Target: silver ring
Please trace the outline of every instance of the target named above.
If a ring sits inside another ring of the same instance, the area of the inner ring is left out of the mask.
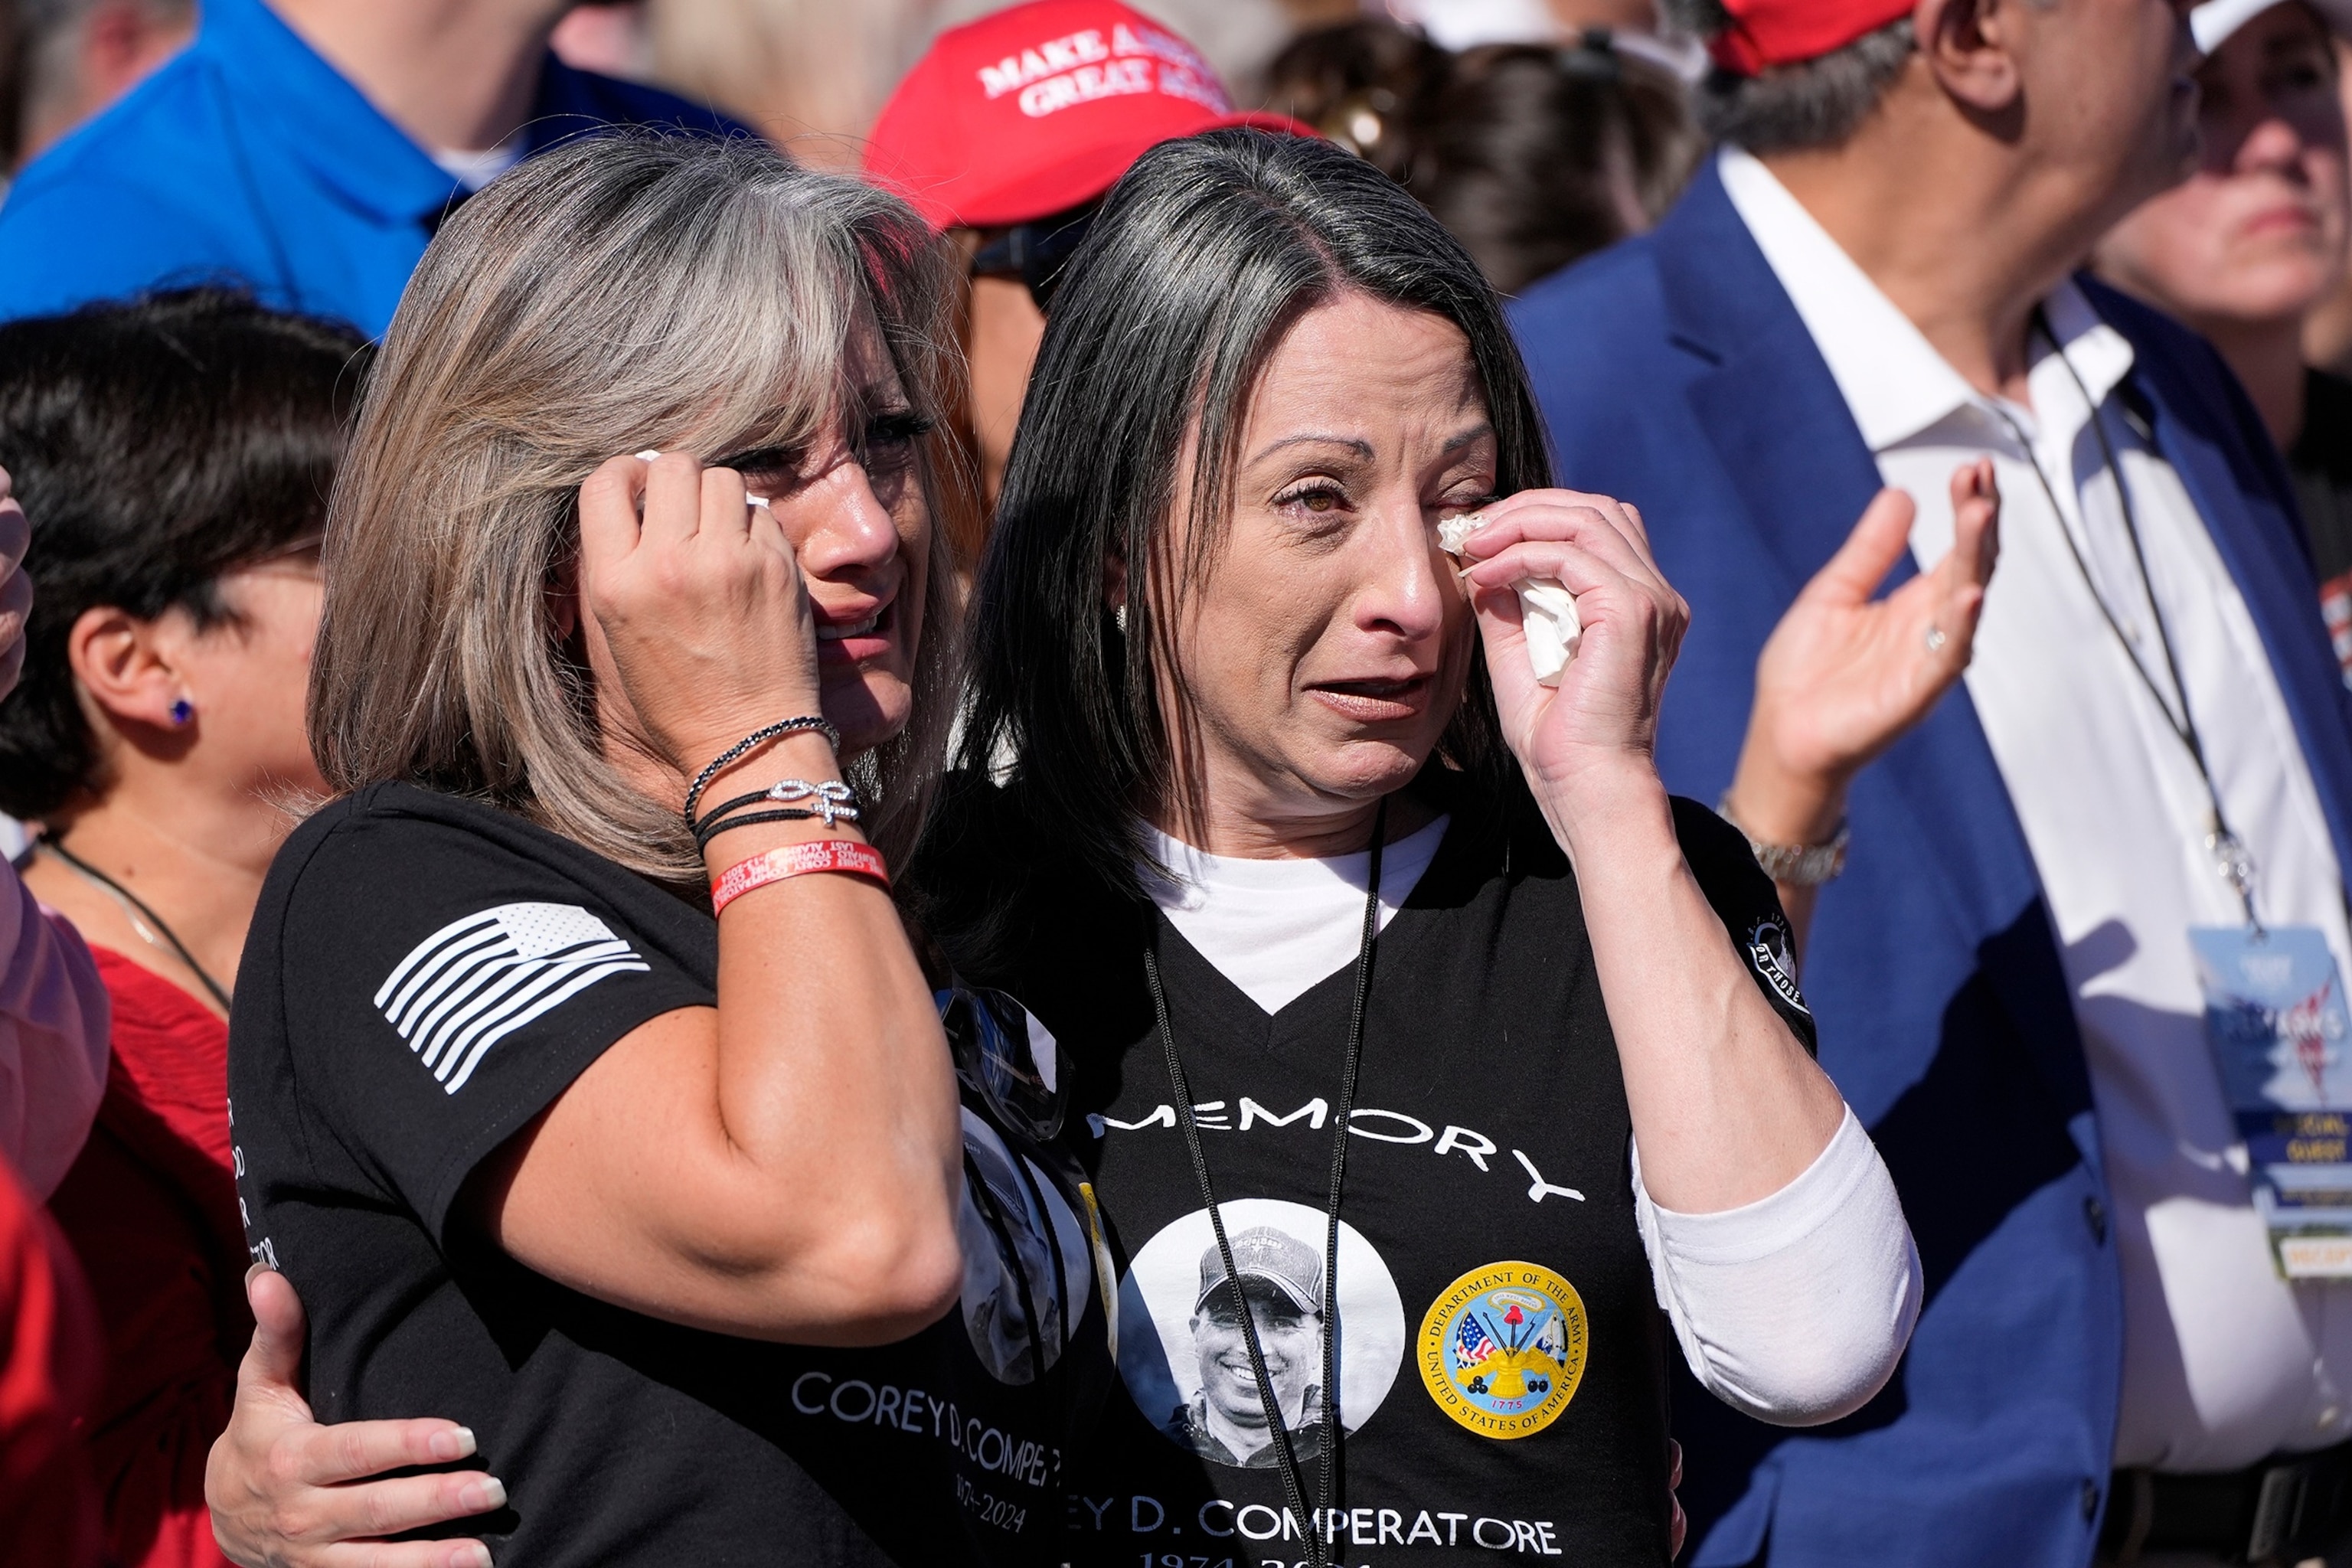
[[[1948,635],[1938,626],[1932,625],[1927,630],[1925,636],[1926,648],[1932,654],[1939,654],[1946,647],[1949,640]]]

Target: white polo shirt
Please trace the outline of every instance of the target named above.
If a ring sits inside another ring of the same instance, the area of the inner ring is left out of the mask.
[[[2115,1463],[2189,1472],[2237,1468],[2276,1450],[2306,1451],[2352,1436],[2352,1284],[2284,1282],[2276,1273],[2205,1035],[2188,928],[2242,923],[2241,908],[2203,852],[2210,801],[2194,763],[2131,658],[2179,711],[2148,593],[2169,636],[2227,819],[2254,857],[2258,910],[2267,923],[2316,925],[2351,973],[2341,874],[2310,774],[2252,618],[2179,477],[2142,436],[2116,392],[2131,369],[2132,349],[2070,281],[2043,302],[2064,358],[2037,340],[2028,374],[2031,408],[1976,391],[1758,160],[1734,148],[1719,155],[1726,189],[1826,360],[1885,481],[1918,502],[1911,548],[1922,571],[1942,559],[1953,535],[1948,479],[1958,464],[1990,454],[2002,495],[2000,562],[1989,590],[1967,686],[2035,860],[2060,945],[2093,1083],[2126,1293],[2126,1364]],[[2090,421],[2093,407],[2120,465],[2147,560],[2148,584],[2134,563],[2116,484]],[[2066,543],[2070,532],[2132,650],[2111,629]]]

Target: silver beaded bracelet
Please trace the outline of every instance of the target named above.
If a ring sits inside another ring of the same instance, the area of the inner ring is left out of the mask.
[[[1731,814],[1727,794],[1717,802],[1717,814],[1743,834],[1759,868],[1776,883],[1797,887],[1816,887],[1833,879],[1844,870],[1851,835],[1848,822],[1842,817],[1831,840],[1824,845],[1793,846],[1769,844],[1756,839]]]

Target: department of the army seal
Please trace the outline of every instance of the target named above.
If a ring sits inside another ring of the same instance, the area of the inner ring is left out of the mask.
[[[1557,1418],[1572,1399],[1586,1363],[1589,1346],[1586,1309],[1570,1282],[1537,1265],[1507,1260],[1485,1266],[1462,1275],[1438,1297],[1425,1314],[1416,1342],[1416,1356],[1424,1383],[1442,1411],[1472,1432],[1499,1439],[1518,1438],[1539,1431]]]

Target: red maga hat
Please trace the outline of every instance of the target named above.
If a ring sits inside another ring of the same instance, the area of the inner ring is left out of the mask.
[[[1756,76],[1768,68],[1803,62],[1833,51],[1913,12],[1915,0],[1723,0],[1729,24],[1708,43],[1715,64],[1737,75]]]
[[[1033,0],[942,33],[893,93],[871,132],[864,163],[867,177],[903,195],[935,228],[1009,226],[1058,213],[1104,194],[1143,152],[1160,142],[1222,126],[1250,125],[1311,136],[1311,130],[1284,116],[1234,111],[1226,89],[1204,59],[1183,39],[1115,0]]]

